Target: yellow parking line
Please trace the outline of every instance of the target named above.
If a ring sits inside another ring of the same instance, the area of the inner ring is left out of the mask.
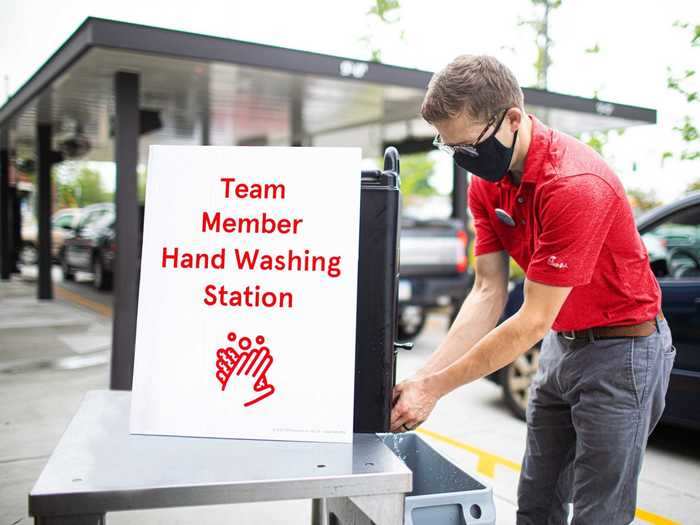
[[[645,521],[654,525],[680,525],[680,523],[676,521],[642,509],[641,508],[637,508],[635,513],[635,517],[643,521]]]
[[[477,455],[478,459],[477,466],[477,472],[492,478],[495,477],[495,468],[498,463],[516,472],[521,470],[520,464],[503,457],[493,454],[479,448],[459,441],[444,435],[425,429],[421,427],[416,430],[417,432]]]
[[[92,310],[106,317],[112,317],[112,308],[108,306],[89,299],[84,297],[79,294],[58,286],[55,286],[55,295],[59,298],[67,301],[72,302]]]
[[[516,472],[520,472],[522,466],[516,462],[460,441],[445,435],[421,427],[415,430],[417,432],[441,442],[451,445],[476,455],[478,459],[476,471],[491,478],[495,478],[495,469],[496,465],[501,465]],[[635,517],[640,520],[644,521],[653,525],[680,525],[680,523],[670,519],[640,508],[636,508]]]

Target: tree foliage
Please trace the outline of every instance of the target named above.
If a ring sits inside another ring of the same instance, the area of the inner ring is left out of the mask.
[[[632,206],[641,213],[654,208],[662,204],[662,202],[657,198],[656,193],[652,190],[646,191],[636,188],[632,188],[625,191]]]
[[[399,21],[399,15],[398,11],[400,7],[399,0],[375,0],[374,5],[369,9],[368,14],[375,15],[381,19],[385,23],[395,23]]]
[[[700,179],[697,180],[692,182],[688,185],[686,189],[686,193],[688,193],[696,191],[700,191]]]
[[[137,196],[139,203],[143,204],[145,201],[146,188],[147,176],[147,172],[145,168],[143,169],[139,169],[137,173]]]
[[[74,207],[83,207],[92,204],[113,201],[113,194],[105,190],[102,183],[101,177],[99,172],[83,166],[78,172],[76,176],[68,180],[57,180],[56,186],[57,196],[57,208]]]
[[[700,88],[696,69],[688,68],[680,72],[674,72],[671,67],[667,67],[667,87],[685,99],[688,112],[700,102]],[[685,145],[679,153],[664,152],[663,159],[676,157],[680,160],[700,160],[700,130],[697,124],[690,114],[686,114],[680,123],[673,128],[679,135]],[[675,26],[689,33],[689,43],[692,48],[700,49],[700,24],[694,24],[675,22]]]
[[[429,196],[436,195],[437,191],[431,184],[430,180],[434,173],[435,165],[435,161],[430,158],[427,153],[418,153],[416,154],[406,155],[401,158],[401,190],[403,195],[410,196]]]
[[[398,27],[400,20],[400,0],[373,0],[372,4],[367,12],[368,20],[371,24],[386,27]],[[360,39],[370,48],[371,62],[382,62],[382,51],[376,40],[376,30],[368,29],[367,34]],[[403,40],[405,35],[403,30],[399,28],[399,39]]]
[[[534,31],[537,50],[536,58],[534,64],[537,77],[536,86],[542,89],[546,89],[548,82],[548,70],[552,63],[551,55],[550,51],[553,43],[549,35],[549,16],[551,11],[558,8],[562,5],[562,0],[530,0],[533,5],[539,10],[541,10],[535,18],[529,19],[520,19],[518,25],[528,27]]]

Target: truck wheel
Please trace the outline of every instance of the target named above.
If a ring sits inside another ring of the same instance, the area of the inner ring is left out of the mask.
[[[419,335],[425,323],[426,317],[425,311],[420,306],[405,306],[399,310],[398,327],[398,337],[399,341],[410,341]]]
[[[503,389],[504,399],[507,405],[516,417],[522,420],[526,419],[526,410],[529,397],[529,390],[533,377],[537,370],[538,366],[540,348],[538,344],[520,356],[512,363],[506,367],[501,372],[501,382]]]
[[[93,263],[94,285],[98,290],[107,290],[111,289],[112,281],[112,274],[105,269],[103,261],[99,253],[95,255]]]
[[[68,265],[65,253],[62,253],[60,258],[61,264],[62,276],[64,281],[73,281],[75,278],[72,268]]]

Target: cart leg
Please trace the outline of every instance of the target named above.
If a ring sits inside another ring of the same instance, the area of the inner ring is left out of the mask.
[[[105,525],[105,514],[90,514],[88,515],[41,516],[35,516],[34,521],[35,525]]]
[[[327,502],[326,498],[316,498],[312,500],[312,512],[311,525],[329,525],[328,520],[328,511]]]
[[[404,508],[405,494],[388,494],[365,496],[359,496],[327,499],[327,511],[330,515],[329,525],[404,525]]]
[[[343,497],[337,498],[327,498],[327,507],[329,514],[329,525],[371,525],[371,521],[367,517],[349,498]]]

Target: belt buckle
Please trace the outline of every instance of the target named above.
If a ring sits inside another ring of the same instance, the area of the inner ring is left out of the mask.
[[[576,339],[575,332],[574,330],[571,330],[567,331],[561,331],[562,336],[566,339],[572,341]],[[571,333],[571,337],[567,336],[567,332]]]

